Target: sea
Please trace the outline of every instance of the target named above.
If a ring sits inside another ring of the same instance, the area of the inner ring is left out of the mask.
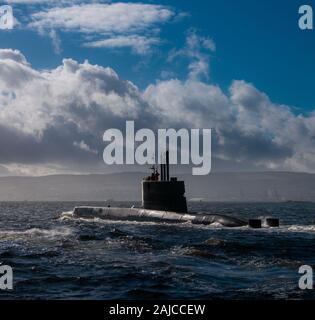
[[[82,202],[1,202],[0,207],[0,265],[7,265],[13,268],[13,290],[7,291],[0,290],[0,299],[102,300],[122,299],[132,300],[195,299],[244,300],[271,300],[304,299],[311,300],[315,298],[315,291],[311,290],[302,291],[299,287],[299,268],[303,265],[315,266],[315,203],[213,203],[197,202],[189,204],[191,211],[229,215],[241,219],[275,217],[280,219],[282,226],[278,229],[264,228],[260,230],[255,230],[245,227],[230,229],[217,224],[212,226],[199,226],[188,223],[182,224],[128,222],[124,221],[105,221],[95,217],[88,219],[77,218],[71,213],[73,208],[80,205],[103,206],[108,203]],[[110,205],[121,207],[129,207],[140,204],[116,202]]]

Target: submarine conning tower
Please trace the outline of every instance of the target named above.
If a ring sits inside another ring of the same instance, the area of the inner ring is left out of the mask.
[[[169,153],[167,150],[166,155],[166,164],[161,164],[160,174],[155,167],[152,168],[153,174],[149,177],[145,178],[142,182],[142,205],[144,209],[149,210],[164,211],[180,213],[188,213],[187,202],[185,196],[185,185],[184,181],[180,181],[176,178],[170,178],[170,172]]]

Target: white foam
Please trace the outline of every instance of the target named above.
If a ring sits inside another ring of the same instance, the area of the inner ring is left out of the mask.
[[[72,219],[74,216],[74,215],[73,211],[68,211],[70,212],[65,212],[61,213],[61,215],[59,219],[62,220]]]
[[[314,233],[315,231],[315,225],[307,225],[309,226],[302,225],[304,226],[300,225],[293,225],[288,228],[289,231],[297,232],[301,232]]]
[[[60,228],[50,229],[45,229],[33,228],[25,230],[0,230],[0,239],[5,240],[5,239],[9,239],[34,238],[34,239],[41,238],[51,239],[61,238],[69,236],[74,232],[71,228],[61,227]]]

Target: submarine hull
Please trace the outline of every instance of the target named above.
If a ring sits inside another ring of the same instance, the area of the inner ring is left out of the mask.
[[[138,222],[175,223],[177,224],[190,222],[196,225],[210,225],[216,223],[218,223],[225,227],[240,227],[248,225],[246,222],[238,219],[222,215],[200,214],[181,214],[173,212],[160,211],[134,208],[113,208],[91,207],[78,207],[74,209],[73,214],[78,217],[85,218],[95,218],[95,217],[106,220],[133,221]]]

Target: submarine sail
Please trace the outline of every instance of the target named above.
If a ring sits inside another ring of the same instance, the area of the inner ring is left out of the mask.
[[[161,164],[161,177],[155,168],[153,168],[153,174],[149,177],[145,178],[142,182],[142,205],[143,209],[149,210],[164,211],[180,213],[188,213],[187,205],[187,201],[185,197],[185,185],[184,181],[180,181],[176,178],[170,178],[170,174],[169,151],[166,151],[166,164]]]

